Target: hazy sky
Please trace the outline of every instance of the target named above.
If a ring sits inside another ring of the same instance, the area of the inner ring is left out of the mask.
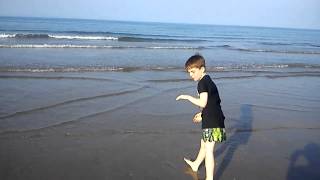
[[[15,16],[50,17],[73,18],[96,19],[121,20],[138,21],[168,22],[189,23],[215,24],[226,25],[263,26],[274,27],[282,27],[305,28],[320,29],[320,0],[156,0],[63,0],[0,0],[0,16]]]

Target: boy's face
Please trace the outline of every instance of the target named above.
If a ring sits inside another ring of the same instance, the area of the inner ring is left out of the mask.
[[[196,67],[192,68],[189,68],[188,71],[191,78],[195,81],[199,81],[202,77],[204,73],[204,67],[201,67],[200,69]]]

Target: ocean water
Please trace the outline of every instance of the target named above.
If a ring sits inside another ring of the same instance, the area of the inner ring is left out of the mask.
[[[196,96],[196,84],[190,80],[184,69],[184,64],[187,58],[196,53],[201,53],[206,59],[207,71],[216,83],[221,94],[223,110],[229,120],[227,126],[232,129],[242,127],[241,123],[237,125],[231,119],[237,119],[242,107],[250,107],[256,119],[243,129],[284,128],[320,128],[319,121],[320,93],[320,30],[289,29],[254,27],[153,23],[66,19],[0,17],[0,133],[29,130],[61,125],[67,122],[76,122],[89,119],[104,114],[107,122],[111,112],[136,106],[134,117],[145,114],[165,118],[173,115],[178,120],[181,114],[191,116],[196,109],[187,103],[178,103],[174,100],[178,94],[186,93]]]
[[[252,27],[206,25],[178,24],[131,22],[92,20],[64,19],[29,18],[0,17],[0,72],[19,72],[23,71],[36,72],[52,72],[61,71],[65,72],[92,71],[113,71],[165,69],[182,69],[186,59],[195,53],[200,53],[205,56],[207,62],[208,70],[232,70],[281,69],[285,71],[299,68],[299,71],[319,70],[320,66],[320,30],[289,29]]]

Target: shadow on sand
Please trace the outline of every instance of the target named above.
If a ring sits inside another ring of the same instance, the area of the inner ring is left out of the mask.
[[[314,180],[319,180],[320,178],[320,150],[320,146],[314,143],[311,143],[306,145],[303,149],[296,150],[291,156],[290,160],[290,164],[288,170],[287,176],[287,180],[299,180],[303,179]]]
[[[220,179],[226,169],[230,164],[233,158],[234,154],[239,147],[239,146],[247,144],[248,141],[251,135],[252,129],[252,123],[253,119],[252,110],[252,106],[248,104],[242,104],[240,110],[240,118],[236,120],[235,121],[234,119],[235,123],[232,128],[231,128],[233,132],[227,132],[227,140],[226,142],[221,144],[219,149],[216,150],[215,155],[216,158],[223,154],[224,152],[224,156],[221,163],[217,166],[217,170],[215,174],[215,179]]]

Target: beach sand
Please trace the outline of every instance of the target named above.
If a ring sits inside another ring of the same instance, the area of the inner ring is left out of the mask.
[[[6,96],[19,93],[12,90],[27,80],[31,85],[20,90],[24,92],[25,98],[14,103],[22,103],[19,107],[2,109],[0,143],[0,179],[5,180],[66,179],[70,180],[91,179],[101,180],[130,179],[204,179],[205,169],[202,164],[197,174],[191,172],[183,161],[184,157],[195,159],[200,143],[200,125],[193,124],[191,118],[198,109],[186,102],[175,101],[175,97],[181,93],[196,94],[195,83],[187,80],[187,76],[181,76],[182,72],[164,73],[160,72],[131,72],[130,79],[126,73],[88,73],[85,80],[69,77],[80,77],[76,74],[62,74],[58,75],[69,78],[43,78],[44,76],[52,77],[52,74],[42,75],[40,79],[25,74],[19,75],[10,73],[2,76],[13,76],[1,79],[2,83],[7,83]],[[222,101],[222,107],[227,118],[225,122],[229,139],[224,143],[215,145],[216,165],[215,179],[319,179],[320,153],[320,126],[318,109],[320,100],[320,96],[316,94],[320,79],[316,77],[289,77],[276,79],[256,77],[255,78],[235,79],[229,78],[215,80],[219,89]],[[40,83],[56,85],[65,82],[64,88],[57,86],[53,89],[45,85],[35,96],[40,98],[39,102],[31,99],[29,95],[35,93],[34,85]],[[75,87],[82,87],[86,81],[98,81],[99,86],[93,83],[84,90]],[[68,94],[67,85],[75,92]],[[107,77],[112,80],[117,76],[117,81],[107,81]],[[108,93],[103,95],[102,89],[107,89]],[[50,99],[45,92],[54,97]],[[33,106],[26,107],[29,103]],[[2,87],[2,93],[6,88]],[[6,82],[20,81],[15,83]]]

